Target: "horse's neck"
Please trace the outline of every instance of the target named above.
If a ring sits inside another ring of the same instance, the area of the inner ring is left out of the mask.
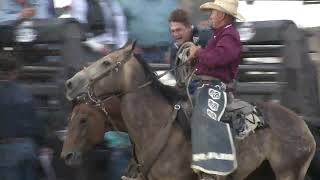
[[[131,138],[134,142],[137,149],[143,148],[143,145],[147,144],[152,142],[152,138],[158,133],[161,127],[165,126],[165,124],[168,120],[170,116],[172,109],[171,105],[168,102],[163,96],[163,95],[150,85],[142,88],[138,87],[146,83],[150,80],[141,64],[138,60],[129,61],[126,65],[126,69],[123,81],[125,82],[124,89],[125,92],[130,92],[121,97],[121,108],[122,116],[126,124],[129,134]]]
[[[156,92],[155,93],[151,87],[147,87],[136,92],[125,95],[122,99],[122,115],[124,119],[128,129],[129,134],[135,144],[137,149],[143,149],[143,146],[148,144],[152,142],[155,136],[171,117],[172,108],[164,97],[160,95],[160,93]]]

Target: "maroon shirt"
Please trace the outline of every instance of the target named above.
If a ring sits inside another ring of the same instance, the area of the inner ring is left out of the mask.
[[[198,75],[204,75],[211,76],[217,78],[226,83],[228,83],[235,79],[238,69],[238,65],[240,64],[241,46],[240,38],[239,34],[234,25],[227,25],[223,27],[216,30],[205,48],[202,48],[197,51],[195,55],[199,62],[195,66],[197,70],[196,73]]]

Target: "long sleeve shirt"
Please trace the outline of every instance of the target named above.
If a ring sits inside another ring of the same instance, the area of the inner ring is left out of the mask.
[[[33,138],[38,144],[42,145],[44,142],[44,123],[38,118],[37,118],[33,103],[33,99],[30,91],[18,83],[14,81],[0,81],[0,135],[0,139],[13,138]]]
[[[22,10],[25,7],[23,7],[14,0],[2,0],[0,8],[0,23],[8,21],[13,21],[21,19],[20,14]],[[53,16],[52,15],[49,11],[49,7],[50,5],[48,0],[27,0],[28,4],[28,7],[32,7],[36,9],[36,14],[34,18],[45,19],[50,18]]]
[[[235,79],[238,70],[238,66],[240,63],[241,50],[241,46],[240,37],[238,32],[234,26],[230,24],[216,30],[214,34],[209,41],[207,46],[198,50],[195,55],[198,60],[196,67],[197,71],[196,72],[197,75],[204,75],[211,76],[217,78],[226,83],[228,83]]]
[[[87,39],[88,42],[106,45],[110,44],[114,45],[118,48],[122,47],[127,42],[128,38],[128,34],[126,26],[126,18],[120,5],[117,1],[111,0],[101,0],[100,5],[102,8],[105,21],[112,20],[114,21],[115,26],[115,30],[110,31],[110,30],[106,28],[110,28],[111,27],[106,27],[105,33]],[[87,24],[87,14],[88,6],[86,0],[72,0],[71,7],[71,16],[79,21],[80,23]],[[107,25],[110,22],[106,22]]]

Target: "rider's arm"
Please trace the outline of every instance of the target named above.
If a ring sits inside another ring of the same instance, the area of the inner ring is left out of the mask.
[[[236,38],[229,34],[227,34],[222,36],[220,40],[218,41],[216,46],[210,44],[205,48],[198,49],[195,55],[196,57],[199,61],[199,63],[207,65],[208,67],[221,66],[231,63],[233,60],[237,60],[240,55],[241,47],[240,43]]]

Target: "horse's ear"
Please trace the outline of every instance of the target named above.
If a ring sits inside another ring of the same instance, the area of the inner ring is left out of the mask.
[[[137,41],[138,40],[133,40],[132,44],[131,45],[131,50],[132,52],[135,48]]]
[[[134,51],[136,44],[137,41],[135,40],[129,40],[126,44],[124,48],[125,50],[131,53]]]

